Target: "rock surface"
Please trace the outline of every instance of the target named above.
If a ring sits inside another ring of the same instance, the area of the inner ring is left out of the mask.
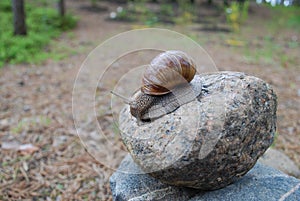
[[[264,200],[273,201],[283,200],[288,201],[295,201],[299,200],[300,194],[300,180],[286,175],[279,171],[264,165],[258,163],[240,180],[222,189],[211,191],[203,191],[195,189],[186,188],[167,185],[144,173],[137,164],[135,164],[130,155],[127,155],[116,172],[111,176],[110,180],[111,190],[115,201],[141,201],[150,200],[163,201],[167,200],[178,201],[203,201],[207,200],[212,201],[266,201]],[[129,170],[132,173],[128,173]]]
[[[219,73],[201,75],[204,81],[202,93],[196,100],[182,106],[175,111],[152,122],[139,125],[129,112],[129,107],[125,107],[121,112],[119,122],[123,141],[136,163],[146,172],[165,183],[178,186],[190,187],[205,190],[209,190],[221,188],[237,180],[251,169],[259,158],[272,143],[276,127],[276,96],[270,86],[260,79],[252,76],[248,76],[242,73],[230,72],[221,72]]]
[[[130,155],[127,155],[124,159],[120,165],[118,169],[110,178],[110,185],[114,199],[118,201],[125,201],[129,200],[133,201],[156,200],[162,200],[160,201],[169,200],[180,201],[189,199],[193,196],[198,192],[194,189],[189,189],[182,187],[170,186],[161,182],[150,176],[142,171],[138,165],[134,163]]]
[[[258,159],[259,162],[274,168],[279,170],[289,175],[294,176],[298,178],[300,178],[300,171],[296,164],[286,155],[283,153],[277,150],[270,148],[264,153],[264,155]]]

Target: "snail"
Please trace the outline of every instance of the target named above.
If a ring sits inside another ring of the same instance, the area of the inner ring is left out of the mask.
[[[174,111],[182,105],[190,102],[200,95],[202,88],[201,80],[199,76],[195,76],[196,72],[196,68],[195,64],[191,58],[181,51],[171,50],[160,54],[152,60],[149,66],[147,66],[142,79],[142,87],[134,93],[130,99],[128,99],[114,92],[111,93],[123,99],[126,103],[130,105],[130,113],[139,121],[153,120]]]

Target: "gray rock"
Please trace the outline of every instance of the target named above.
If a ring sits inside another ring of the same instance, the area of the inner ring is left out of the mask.
[[[218,200],[227,201],[266,201],[264,200],[273,201],[298,201],[300,197],[300,180],[289,176],[277,170],[267,166],[257,163],[244,177],[235,183],[224,188],[214,191],[206,192],[208,193],[197,195],[188,201],[220,201]]]
[[[125,200],[136,201],[154,200],[163,201],[167,200],[182,201],[203,201],[207,200],[212,201],[252,201],[263,201],[267,200],[274,201],[282,200],[289,201],[298,201],[300,196],[300,180],[286,175],[279,171],[267,166],[258,163],[240,180],[222,189],[211,191],[201,191],[201,190],[172,186],[167,185],[145,173],[141,170],[139,166],[135,164],[130,155],[127,155],[116,172],[111,176],[110,180],[111,190],[115,201],[121,201]]]
[[[125,107],[121,112],[119,122],[123,141],[136,163],[146,172],[165,183],[178,186],[190,187],[205,190],[209,190],[221,188],[237,180],[251,169],[259,158],[272,143],[276,127],[276,96],[270,86],[259,78],[235,72],[221,72],[219,73],[201,75],[204,81],[202,93],[196,100],[182,106],[175,111],[152,122],[138,124],[135,118],[130,115],[129,107]]]
[[[272,167],[281,171],[289,175],[294,176],[300,178],[300,171],[296,164],[286,155],[283,153],[277,150],[271,148],[270,147],[258,161],[260,161],[259,162]]]
[[[119,201],[128,201],[126,200],[135,201],[153,200],[162,201],[167,200],[178,201],[187,200],[195,195],[198,191],[194,189],[188,189],[188,188],[172,186],[165,184],[143,172],[138,165],[134,163],[130,155],[127,155],[120,165],[118,169],[110,178],[110,185],[114,200]]]

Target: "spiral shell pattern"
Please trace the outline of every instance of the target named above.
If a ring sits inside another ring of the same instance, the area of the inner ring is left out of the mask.
[[[191,58],[184,52],[175,50],[171,50],[160,54],[151,61],[150,65],[146,69],[142,81],[143,84],[140,90],[144,93],[150,95],[161,95],[169,93],[170,91],[179,86],[189,83],[194,77],[196,73],[196,69],[195,64]]]

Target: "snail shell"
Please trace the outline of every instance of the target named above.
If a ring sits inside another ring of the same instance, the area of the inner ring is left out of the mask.
[[[159,55],[152,60],[150,65],[146,69],[142,80],[143,86],[141,87],[141,91],[146,94],[153,95],[161,95],[169,93],[173,89],[179,85],[185,84],[191,81],[196,73],[196,69],[193,60],[182,51],[178,51],[172,50],[174,51],[167,51]]]
[[[152,60],[150,65],[146,69],[142,80],[143,86],[131,98],[129,102],[131,114],[139,120],[151,120],[156,119],[164,115],[172,112],[182,105],[190,102],[200,95],[202,87],[200,76],[195,76],[196,72],[196,68],[193,60],[182,51],[171,51],[167,51],[159,55]]]

